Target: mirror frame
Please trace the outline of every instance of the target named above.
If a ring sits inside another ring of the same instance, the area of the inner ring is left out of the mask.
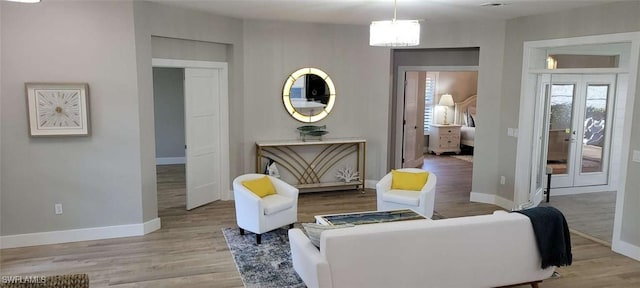
[[[317,68],[306,67],[297,70],[288,76],[284,84],[282,95],[283,103],[288,113],[295,119],[301,122],[308,123],[318,122],[326,117],[332,110],[335,104],[335,98],[336,94],[335,85],[327,73]],[[291,88],[297,79],[298,79],[308,74],[316,75],[324,80],[329,90],[329,99],[325,107],[319,113],[312,115],[306,115],[299,112],[294,108],[290,98],[290,94]]]

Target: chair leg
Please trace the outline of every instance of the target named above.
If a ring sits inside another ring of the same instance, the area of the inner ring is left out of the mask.
[[[239,228],[239,231],[240,235],[245,235],[245,230],[243,228]]]
[[[289,229],[292,229],[294,227],[294,223],[290,223],[292,224],[289,224]]]
[[[260,245],[261,243],[261,234],[256,234],[256,244]]]

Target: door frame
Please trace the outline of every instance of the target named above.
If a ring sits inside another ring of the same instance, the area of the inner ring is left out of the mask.
[[[228,63],[224,62],[185,60],[156,58],[152,58],[152,67],[175,68],[190,68],[213,69],[221,70],[221,81],[219,105],[220,125],[220,165],[219,163],[220,178],[221,200],[232,200],[232,193],[230,189],[230,177],[229,142],[229,131],[228,94]],[[155,146],[155,138],[153,142]]]
[[[624,206],[626,178],[629,160],[626,158],[630,151],[630,140],[633,117],[633,111],[638,73],[638,63],[640,52],[640,32],[631,32],[600,35],[524,42],[519,117],[519,130],[517,146],[514,194],[514,208],[536,206],[542,199],[542,195],[530,194],[531,180],[531,171],[533,162],[531,150],[534,142],[534,128],[525,124],[535,120],[535,110],[530,107],[536,107],[535,86],[537,74],[544,73],[596,74],[601,73],[618,75],[618,80],[616,84],[615,107],[616,111],[614,122],[622,122],[619,128],[614,126],[612,140],[612,147],[621,147],[618,151],[618,157],[611,157],[610,172],[610,180],[616,174],[617,190],[614,226],[612,241],[612,250],[633,258],[638,252],[634,246],[621,240],[622,218],[624,211]],[[587,69],[566,69],[556,70],[532,68],[533,57],[539,58],[539,49],[573,45],[603,44],[622,43],[630,43],[630,52],[627,68]]]
[[[404,147],[403,143],[404,137],[404,126],[403,122],[404,118],[404,108],[405,95],[404,91],[405,73],[410,71],[429,72],[479,72],[479,66],[399,66],[397,74],[396,101],[396,119],[394,120],[396,129],[395,140],[395,157],[392,168],[395,169],[402,167],[402,159],[404,156]]]

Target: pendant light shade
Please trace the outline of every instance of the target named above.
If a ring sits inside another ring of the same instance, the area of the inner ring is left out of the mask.
[[[377,21],[373,21],[370,26],[370,46],[398,47],[415,46],[419,45],[420,33],[420,24],[418,20],[396,20],[397,8],[397,0],[394,0],[394,12],[392,20]]]
[[[370,26],[370,46],[402,47],[407,46],[415,46],[419,45],[420,35],[420,24],[418,20],[386,20],[384,21],[373,21]]]

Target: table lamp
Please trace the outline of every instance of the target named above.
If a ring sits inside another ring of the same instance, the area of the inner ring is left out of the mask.
[[[444,115],[444,125],[449,125],[447,114],[449,107],[450,106],[454,106],[454,102],[451,94],[445,94],[440,97],[439,104],[441,106],[445,106]]]

